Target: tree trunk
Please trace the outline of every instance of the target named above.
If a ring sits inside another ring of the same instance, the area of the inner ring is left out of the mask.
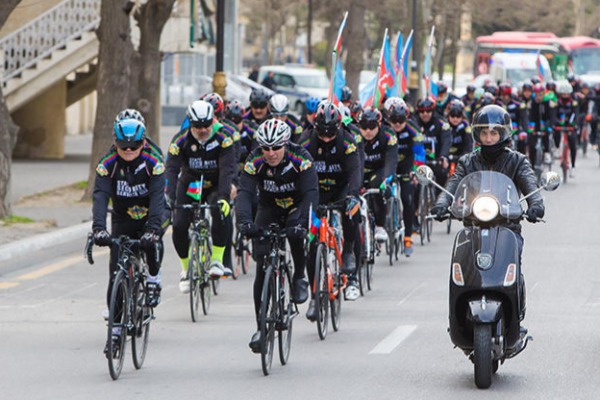
[[[367,46],[365,23],[365,8],[362,0],[350,0],[348,20],[345,34],[346,38],[342,41],[347,45],[347,52],[345,68],[346,68],[346,80],[347,84],[352,90],[354,94],[353,99],[359,99],[359,90],[360,72],[363,68],[364,64],[363,54],[364,50]]]
[[[4,218],[10,215],[11,212],[10,195],[12,153],[16,143],[17,135],[19,130],[18,126],[14,124],[7,106],[2,90],[2,86],[0,84],[0,218]],[[9,16],[21,0],[3,0],[3,4],[0,7],[0,29],[4,25]]]
[[[97,94],[98,98],[93,136],[92,152],[88,178],[88,185],[83,198],[89,200],[92,195],[96,173],[95,172],[98,161],[105,154],[113,141],[113,127],[114,119],[118,112],[127,107],[127,101],[131,76],[130,63],[133,48],[130,38],[130,22],[128,14],[122,10],[123,0],[103,0],[101,4],[101,23],[97,33],[99,38],[98,71]]]
[[[136,15],[136,19],[139,23],[141,34],[139,50],[139,64],[140,68],[137,81],[137,88],[138,98],[133,100],[134,107],[140,111],[145,116],[147,132],[152,139],[159,143],[160,115],[160,88],[161,66],[160,38],[164,27],[171,14],[175,0],[156,0],[144,4]]]

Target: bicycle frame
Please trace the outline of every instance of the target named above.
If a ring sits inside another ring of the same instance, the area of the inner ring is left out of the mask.
[[[338,226],[331,226],[328,221],[334,217],[334,212],[341,207],[338,205],[321,205],[318,210],[326,212],[320,217],[321,224],[319,231],[319,242],[324,243],[329,249],[333,250],[339,266],[342,266],[342,258],[343,238],[341,235],[341,231]],[[345,274],[341,274],[342,278],[342,285],[336,291],[334,288],[333,275],[329,263],[327,263],[327,275],[329,296],[330,300],[335,300],[338,295],[347,285],[347,278]]]

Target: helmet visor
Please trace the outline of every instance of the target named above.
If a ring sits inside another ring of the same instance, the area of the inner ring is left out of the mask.
[[[137,150],[143,146],[144,142],[143,140],[135,141],[117,140],[119,139],[115,140],[116,144],[120,149],[125,150],[129,149],[132,150]]]
[[[498,124],[488,123],[490,124],[474,124],[472,127],[472,133],[475,141],[482,144],[481,136],[493,135],[497,134],[499,138],[499,142],[506,140],[508,136],[506,127],[502,125]]]

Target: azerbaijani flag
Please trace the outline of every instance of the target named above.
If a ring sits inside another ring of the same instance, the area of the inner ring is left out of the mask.
[[[391,52],[389,36],[386,29],[383,42],[379,66],[379,72],[376,91],[374,96],[373,107],[377,108],[385,94],[387,93],[389,88],[393,87],[395,82],[394,76],[394,72],[391,65]]]
[[[433,94],[432,91],[431,73],[432,65],[431,66],[432,60],[432,51],[435,26],[433,26],[431,31],[428,48],[425,59],[423,77],[425,85],[426,97],[428,97]],[[437,95],[437,89],[436,92]]]
[[[335,105],[339,104],[342,94],[342,90],[346,83],[340,57],[338,58],[335,70],[333,74],[333,98],[332,100]]]
[[[400,91],[399,94],[402,98],[407,94],[408,90],[407,89],[407,75],[409,72],[409,66],[408,64],[409,60],[408,56],[412,48],[413,38],[413,31],[412,29],[409,35],[403,50],[400,61],[401,68],[400,72],[401,76],[400,86],[399,84]]]
[[[394,61],[394,73],[395,81],[393,87],[389,89],[387,93],[388,97],[395,96],[400,96],[401,84],[401,71],[402,67],[401,62],[401,57],[403,46],[403,37],[401,32],[398,32],[396,44],[396,51]]]
[[[331,70],[332,74],[332,78],[330,81],[330,85],[329,89],[328,100],[337,104],[335,91],[338,85],[338,73],[337,68],[339,63],[339,67],[341,70],[341,62],[339,62],[339,58],[341,54],[342,42],[342,34],[345,27],[348,14],[348,11],[346,11],[342,22],[339,28],[338,33],[337,39],[334,48],[332,52],[332,66]],[[341,97],[341,87],[345,86],[345,81],[340,87],[340,95],[338,99]],[[343,69],[340,74],[343,78]]]
[[[186,194],[192,198],[197,201],[200,201],[202,193],[203,179],[199,181],[194,181],[189,184],[187,190]]]
[[[309,226],[309,242],[311,242],[318,236],[320,227],[321,226],[321,222],[311,205],[310,211]]]
[[[376,73],[371,80],[363,87],[359,94],[359,100],[363,108],[373,105],[373,94],[375,90],[378,78]]]
[[[541,54],[539,50],[538,50],[536,58],[536,68],[538,76],[541,82],[543,82],[545,81],[544,76],[544,72],[542,67],[541,58]]]

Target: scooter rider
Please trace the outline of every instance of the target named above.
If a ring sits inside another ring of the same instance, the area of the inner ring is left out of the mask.
[[[526,195],[537,189],[537,178],[526,156],[510,148],[512,129],[511,119],[507,111],[496,105],[490,105],[483,108],[474,116],[472,128],[474,141],[480,144],[480,149],[467,154],[459,159],[454,175],[447,182],[446,189],[451,193],[455,193],[459,183],[466,175],[478,171],[496,171],[508,176],[515,184],[517,188],[522,194]],[[540,221],[545,212],[542,195],[537,193],[527,198],[528,208],[526,212],[527,221],[534,223]],[[446,218],[452,199],[448,194],[442,191],[435,205],[431,210],[431,214],[440,221]],[[523,245],[523,239],[521,235],[521,226],[519,220],[512,220],[501,225],[512,230],[517,237],[519,260],[521,260]],[[525,301],[522,301],[521,320],[524,316],[524,307]],[[525,290],[523,284],[521,290]]]

